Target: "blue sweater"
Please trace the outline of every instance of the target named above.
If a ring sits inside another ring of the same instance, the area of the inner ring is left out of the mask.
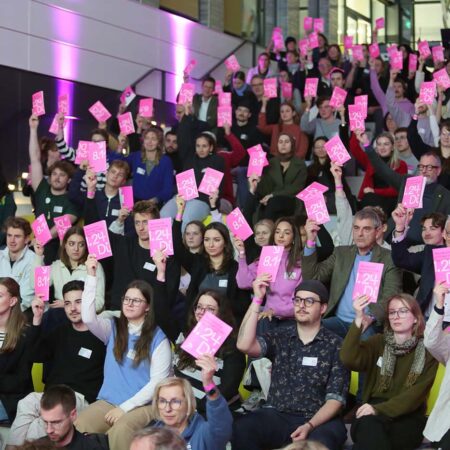
[[[153,169],[149,175],[147,175],[146,168],[146,163],[142,161],[141,152],[134,152],[125,158],[131,168],[133,176],[133,191],[135,200],[147,200],[157,196],[159,203],[165,203],[174,196],[175,189],[172,160],[167,156],[163,155],[158,164]]]
[[[114,322],[112,331],[107,344],[106,355],[104,367],[104,378],[102,386],[98,395],[98,399],[104,400],[115,405],[119,405],[131,398],[147,384],[149,383],[150,365],[149,358],[143,361],[136,367],[133,366],[134,351],[135,342],[139,339],[139,335],[129,335],[128,342],[128,346],[122,362],[118,363],[115,358],[113,351],[116,332],[116,326]],[[166,337],[160,328],[156,328],[154,336],[150,348],[150,358],[153,352]]]

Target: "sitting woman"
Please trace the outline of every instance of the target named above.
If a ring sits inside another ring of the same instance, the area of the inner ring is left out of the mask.
[[[202,389],[201,382],[201,372],[197,366],[193,357],[181,348],[182,343],[205,313],[209,312],[234,328],[235,324],[230,305],[228,300],[216,291],[208,290],[198,295],[189,314],[186,335],[181,334],[177,342],[174,361],[174,372],[175,376],[188,379],[193,387],[196,399],[198,412],[204,415],[206,411],[206,396]],[[245,355],[236,349],[236,333],[232,332],[215,356],[218,369],[213,378],[214,383],[219,387],[222,394],[229,406],[230,410],[234,411],[240,407],[240,396],[238,391],[246,366]]]
[[[363,404],[357,411],[351,429],[351,435],[354,442],[353,450],[413,450],[420,446],[423,438],[422,434],[426,421],[426,401],[437,371],[437,362],[425,348],[423,338],[425,323],[418,303],[410,294],[401,293],[390,298],[386,305],[386,322],[384,334],[377,334],[364,341],[360,340],[363,330],[371,320],[363,312],[371,300],[365,295],[356,298],[353,303],[355,311],[355,319],[344,339],[340,353],[341,360],[348,369],[365,373],[363,392]]]
[[[424,335],[424,343],[429,352],[442,364],[446,367],[444,375],[436,402],[429,417],[425,428],[423,434],[430,442],[434,443],[433,448],[440,448],[444,450],[450,449],[450,416],[448,413],[448,406],[450,403],[450,392],[447,387],[450,386],[450,367],[448,363],[450,359],[450,334],[444,330],[444,303],[445,297],[450,291],[443,283],[435,285],[434,292],[435,305],[426,324]]]
[[[352,136],[350,140],[350,150],[357,161],[365,171],[364,178],[358,196],[361,208],[365,206],[381,206],[389,217],[396,206],[397,202],[398,191],[387,183],[385,179],[376,173],[366,153],[361,147],[366,134],[358,130]],[[387,132],[383,132],[375,138],[375,149],[377,153],[389,167],[399,174],[407,174],[408,169],[406,163],[400,159],[397,151],[394,146],[394,140],[391,134]]]
[[[261,334],[271,328],[285,324],[289,320],[294,318],[294,307],[292,300],[295,289],[302,280],[301,269],[301,260],[302,244],[298,229],[291,218],[286,217],[278,219],[275,224],[273,233],[271,237],[271,245],[275,245],[284,247],[284,249],[276,278],[270,282],[270,288],[267,292],[266,300],[264,310],[261,314],[260,318],[265,320],[260,321],[259,326],[258,333]],[[242,289],[252,289],[252,284],[256,277],[259,261],[259,259],[247,266],[245,254],[245,248],[242,240],[235,238],[235,245],[239,253],[239,268],[236,276],[238,287]]]
[[[206,420],[196,410],[196,402],[192,386],[186,379],[172,377],[162,381],[155,387],[155,400],[152,405],[153,416],[157,420],[150,425],[158,427],[170,427],[179,433],[186,441],[188,448],[199,450],[225,450],[227,443],[231,438],[232,432],[232,416],[225,399],[214,383],[213,378],[217,370],[217,365],[213,356],[205,354],[198,358],[195,363],[201,370],[201,381],[206,395]]]
[[[81,412],[75,424],[76,428],[83,433],[107,433],[111,450],[121,450],[129,448],[133,432],[141,428],[149,422],[151,417],[150,410],[155,387],[158,382],[170,375],[172,358],[170,343],[155,321],[153,294],[151,287],[147,282],[140,280],[131,281],[122,300],[122,309],[120,318],[111,320],[99,318],[95,310],[96,272],[98,264],[94,256],[89,256],[86,262],[87,276],[82,299],[82,320],[96,337],[103,341],[107,347],[104,369],[104,380],[97,401]]]
[[[274,228],[274,222],[269,219],[260,219],[253,227],[254,235],[254,239],[247,239],[244,241],[245,251],[245,255],[247,263],[249,264],[255,261],[259,256],[261,252],[263,246],[270,245],[271,236],[272,236]],[[251,223],[251,218],[249,221],[247,218],[247,222]]]
[[[88,251],[83,228],[77,226],[73,226],[66,231],[60,247],[60,258],[52,263],[50,273],[50,286],[54,286],[54,299],[49,306],[51,308],[61,308],[62,317],[66,317],[63,310],[64,304],[62,291],[65,284],[70,281],[75,280],[85,281],[87,274],[86,260],[88,256]],[[95,298],[95,307],[97,312],[101,312],[104,306],[105,288],[105,278],[104,271],[100,263],[97,269],[97,278]],[[44,247],[35,242],[34,247],[36,255],[34,265],[36,267],[44,265]],[[32,284],[34,287],[34,270],[32,270],[31,279]]]
[[[14,422],[18,401],[33,391],[33,387],[31,375],[31,359],[28,354],[33,347],[37,334],[35,327],[29,327],[21,310],[20,288],[17,282],[10,277],[0,278],[0,405],[0,423]]]

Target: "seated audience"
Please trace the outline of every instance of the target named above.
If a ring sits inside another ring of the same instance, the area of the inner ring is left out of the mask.
[[[257,66],[250,68],[247,72],[247,84],[250,84],[254,76],[258,75],[258,76],[263,79],[276,77],[276,73],[272,69],[270,66],[270,56],[267,52],[263,52],[258,55],[258,62]]]
[[[171,428],[148,427],[134,433],[132,443],[131,441],[130,450],[186,450],[186,443],[184,439]]]
[[[215,79],[209,75],[203,78],[201,87],[202,91],[201,94],[194,94],[192,104],[194,116],[200,121],[205,123],[211,131],[215,131],[217,124],[217,115],[218,99],[216,95],[214,95],[215,83]]]

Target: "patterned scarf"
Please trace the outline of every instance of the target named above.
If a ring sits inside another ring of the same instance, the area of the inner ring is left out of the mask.
[[[414,351],[414,360],[407,378],[405,385],[407,388],[413,385],[424,369],[426,353],[423,338],[418,339],[418,338],[414,336],[401,344],[396,344],[393,331],[385,329],[384,334],[385,347],[384,349],[381,370],[380,388],[381,392],[387,391],[391,383],[395,368],[397,356],[402,356]]]

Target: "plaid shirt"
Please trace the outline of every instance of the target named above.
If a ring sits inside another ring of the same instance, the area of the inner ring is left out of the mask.
[[[304,345],[299,338],[296,323],[269,332],[262,336],[257,337],[262,349],[261,355],[269,358],[272,362],[271,384],[268,397],[267,406],[273,407],[282,412],[300,414],[307,419],[311,418],[323,405],[328,400],[333,399],[345,404],[349,386],[349,372],[344,367],[340,360],[339,355],[342,339],[322,326],[312,342]]]

